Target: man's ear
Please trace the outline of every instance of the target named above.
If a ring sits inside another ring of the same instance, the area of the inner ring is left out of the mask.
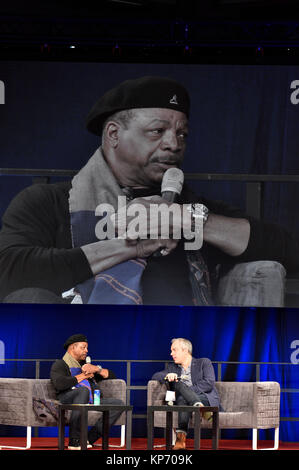
[[[109,121],[106,125],[104,133],[106,142],[112,147],[115,148],[117,147],[119,140],[119,135],[121,128],[120,124],[114,121]]]

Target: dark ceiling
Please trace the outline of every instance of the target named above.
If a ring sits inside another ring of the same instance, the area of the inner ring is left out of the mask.
[[[298,8],[298,0],[188,0],[99,0],[95,2],[87,1],[80,3],[61,1],[17,1],[5,2],[0,8],[0,15],[13,17],[20,16],[27,18],[79,18],[83,20],[87,18],[110,19],[116,18],[123,19],[143,18],[178,19],[199,20],[218,19],[251,20],[288,19],[293,20]]]
[[[209,49],[209,55],[220,49],[231,50],[239,47],[255,52],[264,57],[266,51],[275,48],[275,55],[282,52],[296,58],[299,45],[299,31],[298,0],[212,0],[208,1],[168,0],[99,0],[95,3],[86,0],[78,5],[71,2],[55,1],[29,2],[31,1],[6,2],[0,8],[0,58],[8,58],[12,52],[26,57],[32,53],[53,55],[59,59],[58,49],[73,48],[72,54],[91,58],[96,49],[98,58],[105,58],[105,55],[133,60],[141,56],[177,56],[180,50],[183,57],[196,57],[196,50],[202,55],[203,49]]]

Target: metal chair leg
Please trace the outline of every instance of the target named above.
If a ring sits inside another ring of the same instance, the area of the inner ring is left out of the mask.
[[[126,427],[126,425],[121,425],[121,432],[120,441],[120,445],[113,445],[109,444],[109,447],[117,448],[121,448],[125,446]],[[101,444],[95,444],[93,445],[101,447],[103,445]]]
[[[27,426],[26,437],[26,447],[9,446],[0,444],[0,448],[6,448],[20,450],[26,450],[31,448],[31,426]]]
[[[258,429],[256,428],[253,429],[252,440],[252,449],[255,450],[277,450],[279,446],[279,427],[276,427],[274,433],[274,446],[270,448],[258,448]]]

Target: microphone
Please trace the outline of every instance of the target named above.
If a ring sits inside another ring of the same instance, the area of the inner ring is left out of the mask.
[[[180,375],[182,376],[178,376],[176,380],[180,381],[181,380],[187,379],[189,377],[186,375]],[[167,376],[165,376],[164,379],[166,381],[168,381]]]
[[[177,168],[169,168],[164,174],[162,179],[161,190],[162,198],[169,202],[174,202],[181,193],[184,181],[184,175],[183,171]]]
[[[164,378],[164,380],[166,383],[166,388],[168,389],[166,393],[165,400],[169,406],[173,405],[175,400],[176,400],[176,392],[174,391],[169,390],[170,385],[171,381],[170,383],[168,380],[166,375]],[[188,376],[182,374],[181,376],[177,376],[177,381],[180,381],[188,378]]]
[[[85,362],[88,364],[91,364],[91,357],[90,356],[86,356]],[[99,371],[102,370],[102,366],[98,365]]]
[[[86,356],[85,362],[88,364],[91,364],[91,358],[90,356]],[[95,379],[92,377],[87,380],[89,380],[96,385],[97,385]]]
[[[92,363],[91,362],[91,357],[90,356],[86,356],[85,362],[88,364]]]
[[[161,185],[161,192],[162,198],[171,203],[175,202],[180,194],[181,193],[184,181],[184,175],[183,171],[178,168],[170,168],[164,173]],[[162,256],[161,249],[152,254],[153,257],[158,257]]]

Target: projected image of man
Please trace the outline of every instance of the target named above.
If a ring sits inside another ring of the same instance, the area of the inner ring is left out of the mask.
[[[299,251],[298,240],[282,228],[253,218],[222,202],[210,200],[195,193],[184,183],[174,202],[167,200],[161,192],[161,184],[168,170],[182,168],[189,130],[190,96],[184,85],[171,78],[155,76],[148,76],[125,81],[108,91],[96,102],[87,117],[87,129],[102,141],[92,156],[86,156],[86,163],[71,181],[51,184],[33,184],[15,197],[4,214],[0,236],[0,300],[7,302],[63,303],[75,301],[93,304],[214,305],[217,301],[216,292],[220,269],[255,260],[273,260],[282,264],[286,269],[295,270],[299,268]],[[136,205],[143,210],[144,217],[136,239],[130,233],[130,225],[134,220],[133,216],[120,218],[119,197],[124,201],[126,214]],[[152,217],[151,210],[162,205],[176,207],[173,217]],[[192,232],[201,237],[204,245],[198,244],[198,249],[186,248],[187,224]],[[99,233],[113,221],[115,236],[99,239]],[[200,150],[194,149],[194,158],[200,158]]]

